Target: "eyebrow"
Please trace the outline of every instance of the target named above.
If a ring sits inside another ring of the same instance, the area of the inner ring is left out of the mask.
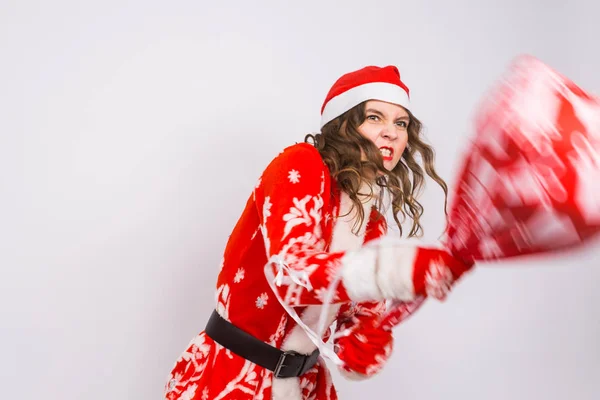
[[[368,109],[364,112],[367,113],[373,113],[378,115],[382,117],[385,117],[383,113],[375,109]],[[400,120],[405,120],[410,121],[410,117],[408,116],[403,116],[396,119],[397,121]]]

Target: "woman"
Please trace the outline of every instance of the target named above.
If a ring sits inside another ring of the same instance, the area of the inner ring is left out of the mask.
[[[447,192],[446,185],[434,171],[433,151],[420,140],[421,123],[409,112],[409,91],[395,66],[380,68],[371,66],[344,75],[333,85],[321,109],[321,134],[307,136],[305,142],[287,148],[270,163],[259,180],[227,244],[217,284],[216,308],[205,330],[196,337],[177,361],[167,382],[165,395],[167,399],[337,399],[322,352],[337,363],[348,378],[367,378],[380,370],[391,353],[393,339],[390,328],[378,325],[387,300],[413,301],[427,295],[442,299],[455,279],[470,268],[444,251],[404,245],[379,239],[386,233],[387,224],[382,212],[384,194],[389,193],[394,218],[402,234],[401,218],[407,216],[412,219],[411,237],[420,234],[419,218],[423,210],[416,197],[423,181],[423,170],[414,157],[418,153],[424,162],[424,170]],[[335,344],[335,353],[323,343],[329,339]]]

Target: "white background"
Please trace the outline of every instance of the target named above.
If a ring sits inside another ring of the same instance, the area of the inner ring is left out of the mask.
[[[0,4],[0,277],[0,398],[11,399],[159,399],[169,370],[190,339],[202,329],[213,306],[214,285],[224,244],[259,174],[274,155],[318,128],[320,106],[328,88],[341,74],[366,65],[397,65],[412,91],[413,111],[426,123],[428,140],[437,150],[437,167],[452,185],[454,169],[470,131],[470,119],[475,106],[513,57],[524,52],[537,56],[589,91],[600,95],[599,6],[591,1],[524,0],[482,1],[224,1],[149,1],[55,2],[3,0]],[[397,331],[395,352],[386,370],[370,381],[352,384],[335,375],[341,400],[372,398],[490,400],[498,399],[595,400],[600,398],[600,276],[599,247],[592,246],[572,254],[482,267],[462,282],[445,304],[430,303]],[[426,240],[434,240],[443,229],[442,191],[430,183],[424,197]]]

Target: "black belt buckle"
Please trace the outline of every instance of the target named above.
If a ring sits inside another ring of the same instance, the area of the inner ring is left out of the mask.
[[[281,355],[278,361],[274,371],[274,376],[278,378],[292,377],[297,375],[288,376],[284,375],[280,375],[282,368],[283,368],[289,365],[285,364],[286,360],[287,357],[302,356],[301,354],[295,351],[284,351]],[[301,363],[300,367],[300,371],[301,370],[303,366]]]
[[[297,377],[301,376],[314,366],[320,353],[317,348],[311,355],[307,356],[294,351],[284,351],[281,355],[274,370],[274,376],[278,378]],[[294,371],[283,371],[288,373],[282,374],[282,370],[285,367],[293,367]],[[295,362],[287,364],[288,356],[290,361],[293,357]]]

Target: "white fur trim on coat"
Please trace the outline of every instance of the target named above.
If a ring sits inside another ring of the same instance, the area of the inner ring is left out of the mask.
[[[391,299],[405,301],[413,301],[415,298],[413,274],[417,248],[411,245],[389,244],[382,243],[378,249],[377,273],[376,274],[377,284],[384,299]]]
[[[342,282],[350,298],[354,301],[360,302],[362,301],[383,300],[383,296],[379,287],[376,277],[377,249],[372,247],[366,247],[358,251],[350,253],[346,253],[342,258]]]
[[[375,198],[363,202],[364,221],[357,234],[353,232],[356,210],[349,214],[353,203],[347,194],[342,193],[340,200],[340,216],[334,225],[330,247],[330,252],[357,250],[362,246],[373,203]],[[272,400],[303,400],[298,378],[274,378],[272,384]],[[302,354],[310,354],[317,348],[300,326],[296,325],[288,334],[282,344],[281,349],[285,351],[293,350]],[[323,307],[319,305],[307,306],[300,319],[312,330],[317,331],[319,319]],[[327,327],[332,323],[341,305],[329,305],[327,313]],[[360,193],[368,193],[370,189],[363,186]]]
[[[342,280],[349,296],[355,301],[361,301],[395,299],[405,301],[410,301],[415,299],[413,279],[414,262],[417,250],[415,246],[404,245],[388,240],[380,240],[370,245],[362,248],[358,251],[346,254],[342,259]]]
[[[302,354],[311,354],[316,348],[315,344],[311,341],[300,325],[295,325],[289,333],[282,344],[281,349],[285,351],[292,350]],[[301,389],[299,383],[299,378],[274,378],[272,384],[272,396],[273,400],[302,400]],[[302,321],[312,330],[316,332],[322,307],[317,305],[306,307],[301,317]],[[329,309],[333,314],[331,321],[337,313],[339,307],[333,308]]]

